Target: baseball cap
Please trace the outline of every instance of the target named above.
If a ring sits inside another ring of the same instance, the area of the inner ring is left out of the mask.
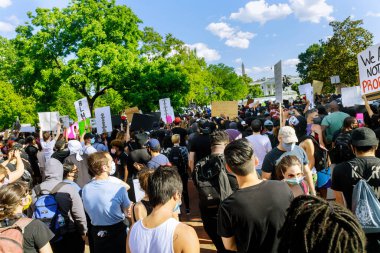
[[[298,142],[298,139],[296,135],[295,131],[292,127],[288,126],[283,126],[285,127],[281,127],[279,131],[279,136],[282,136],[282,139],[283,143],[294,143]]]
[[[175,125],[176,124],[181,123],[181,118],[180,117],[176,117],[174,120]]]
[[[149,139],[149,140],[146,145],[148,147],[152,150],[155,151],[159,151],[160,149],[160,142],[156,139],[153,138]]]
[[[90,133],[86,133],[84,136],[85,141],[87,139],[91,139],[95,136],[94,135]]]
[[[274,125],[272,121],[271,120],[267,120],[264,122],[264,126],[273,126]]]
[[[360,127],[362,128],[358,128],[352,131],[351,138],[352,136],[352,145],[357,147],[366,146],[373,146],[378,145],[379,141],[376,137],[376,135],[374,131],[372,129],[364,127]]]

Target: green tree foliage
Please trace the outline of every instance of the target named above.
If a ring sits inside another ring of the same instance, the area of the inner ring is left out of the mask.
[[[34,124],[37,120],[37,113],[35,110],[35,100],[31,97],[24,97],[17,93],[11,84],[0,80],[0,109],[0,129],[11,128],[17,116],[19,117],[21,123],[29,123]]]
[[[91,109],[95,100],[109,89],[124,87],[138,59],[138,45],[141,36],[141,32],[138,27],[140,21],[134,13],[127,7],[123,5],[116,5],[114,0],[72,0],[67,8],[37,9],[35,14],[27,13],[32,23],[17,27],[17,35],[14,43],[17,49],[19,62],[16,66],[21,76],[14,84],[27,94],[34,94],[40,103],[40,107],[45,107],[56,99],[60,85],[65,83],[72,87],[83,96],[87,97]]]
[[[304,83],[311,82],[314,80],[318,80],[323,81],[325,85],[324,88],[325,91],[331,91],[335,89],[331,84],[330,77],[336,75],[340,76],[341,83],[351,85],[357,85],[358,77],[358,73],[357,54],[373,44],[373,35],[368,31],[362,27],[364,21],[360,20],[351,20],[349,17],[341,22],[337,21],[329,22],[333,30],[333,36],[325,42],[321,41],[317,44],[313,44],[304,52],[299,55],[300,62],[297,66],[297,70]]]
[[[260,85],[261,84],[253,84],[255,85],[250,85],[249,88],[249,96],[252,98],[256,98],[264,96],[263,90],[262,89]]]
[[[64,85],[60,86],[58,91],[57,92],[56,98],[48,108],[47,107],[48,111],[57,111],[62,115],[69,115],[69,117],[75,121],[77,121],[77,116],[74,105],[74,102],[84,97],[80,94],[72,87],[67,84],[62,84]]]
[[[117,115],[122,111],[129,106],[127,102],[123,98],[119,92],[113,89],[108,89],[105,93],[97,99],[94,105],[95,108],[110,106],[112,116],[113,115]]]
[[[7,82],[11,81],[11,77],[13,74],[13,67],[16,61],[16,53],[12,43],[7,39],[3,37],[0,36],[0,80],[6,81]]]

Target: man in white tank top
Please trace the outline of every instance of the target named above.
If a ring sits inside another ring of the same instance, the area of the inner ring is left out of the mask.
[[[182,182],[178,172],[169,167],[160,167],[154,172],[149,180],[148,195],[153,208],[152,213],[145,218],[136,222],[133,226],[128,236],[127,243],[127,252],[136,253],[147,253],[151,252],[160,253],[172,253],[176,252],[187,253],[200,253],[199,241],[195,230],[191,227],[178,221],[173,218],[173,212],[177,210],[181,202]]]

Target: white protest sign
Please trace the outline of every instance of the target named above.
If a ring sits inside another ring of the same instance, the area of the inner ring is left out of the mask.
[[[309,109],[314,108],[314,103],[313,88],[310,83],[308,83],[310,84],[305,87],[305,91],[306,99],[310,102]]]
[[[78,122],[86,119],[91,117],[91,114],[88,103],[87,98],[83,98],[75,102],[74,103],[78,119]]]
[[[340,82],[340,77],[338,76],[332,76],[330,77],[331,81],[331,84],[339,84]]]
[[[35,131],[35,127],[32,127],[31,124],[21,124],[21,126],[19,132],[34,133]]]
[[[138,179],[133,179],[133,185],[135,194],[136,202],[136,203],[140,201],[145,195],[145,192],[142,190]]]
[[[60,117],[60,121],[63,127],[66,128],[70,128],[70,121],[69,116],[65,115],[66,116],[62,116]]]
[[[91,128],[96,128],[97,127],[96,122],[96,118],[91,118],[90,120]]]
[[[99,134],[107,132],[112,132],[112,123],[110,107],[108,106],[105,107],[97,108],[95,110],[96,125],[97,129],[97,133]]]
[[[283,88],[282,71],[282,64],[281,59],[279,62],[274,65],[275,86],[276,96],[276,102],[282,102],[283,98],[282,96]]]
[[[311,87],[313,86],[309,83],[301,85],[298,86],[300,96],[301,95],[305,95],[306,93],[306,89],[310,87]]]
[[[40,125],[42,131],[53,131],[57,130],[57,124],[59,121],[59,112],[40,112],[38,113]]]
[[[360,81],[361,94],[369,94],[374,93],[380,91],[380,43],[370,47],[362,52],[358,54],[358,62]]]
[[[360,86],[355,86],[353,87],[345,87],[341,89],[342,102],[343,106],[348,107],[350,107],[356,105],[363,105],[364,103],[361,97],[361,95]]]
[[[164,99],[160,99],[159,102],[160,109],[161,115],[161,119],[166,123],[168,123],[171,124],[175,117],[174,115],[174,111],[172,107],[171,106],[170,98],[166,98]]]

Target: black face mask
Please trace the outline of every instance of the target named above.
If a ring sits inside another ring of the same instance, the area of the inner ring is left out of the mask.
[[[314,119],[313,117],[313,124],[317,124],[320,125],[322,121],[323,120],[319,117],[315,117]]]

